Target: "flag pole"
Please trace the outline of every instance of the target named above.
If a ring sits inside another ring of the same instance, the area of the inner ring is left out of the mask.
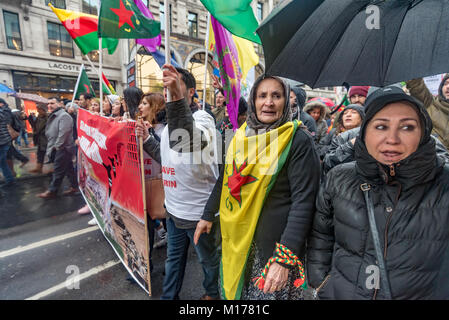
[[[81,67],[77,80],[74,90],[73,97],[72,96],[71,106],[73,105],[77,92],[78,87],[80,79],[84,66],[84,64],[82,64]]]
[[[171,61],[170,58],[171,49],[170,51],[170,23],[170,15],[169,4],[169,0],[164,0],[165,14],[165,33],[164,37],[165,43],[165,63],[169,65]],[[171,102],[172,100],[171,94],[167,87],[167,101],[165,102]]]
[[[102,51],[102,38],[99,37],[99,81],[100,99],[100,114],[103,115],[103,95],[102,76],[102,60],[103,56]]]
[[[210,33],[210,12],[208,12],[207,17],[207,29],[206,33],[205,52],[205,62],[204,81],[204,86],[203,97],[202,110],[205,110],[206,96],[207,90],[207,86],[208,58],[208,48]]]

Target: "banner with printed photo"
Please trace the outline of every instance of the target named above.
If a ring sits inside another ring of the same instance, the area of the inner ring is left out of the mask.
[[[142,195],[142,188],[138,150],[135,133],[135,122],[131,121],[116,122],[109,118],[94,115],[84,109],[79,109],[77,125],[78,129],[79,150],[78,155],[78,175],[80,190],[94,215],[103,233],[129,272],[145,291],[151,293],[150,275],[148,274],[146,240],[147,234],[145,229],[144,210]]]

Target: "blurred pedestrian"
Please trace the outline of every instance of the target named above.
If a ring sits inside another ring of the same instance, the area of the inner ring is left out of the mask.
[[[73,122],[72,118],[62,107],[60,99],[56,97],[49,98],[48,109],[50,113],[48,117],[45,131],[48,143],[46,153],[49,158],[54,160],[54,170],[52,179],[48,190],[44,193],[38,194],[38,197],[47,199],[56,197],[65,176],[69,178],[70,188],[62,193],[66,195],[77,193],[77,180],[74,166],[73,165],[73,158],[75,151],[75,146],[73,136]]]
[[[327,124],[325,118],[328,113],[328,109],[327,106],[319,101],[312,101],[308,103],[304,106],[304,111],[308,114],[314,119],[316,123],[317,131],[315,140],[318,144],[327,134]]]
[[[37,149],[37,160],[36,167],[28,171],[31,173],[42,173],[45,156],[46,152],[47,144],[47,138],[45,134],[45,130],[48,117],[47,112],[47,105],[38,103],[37,108],[38,115],[33,114],[32,112],[28,118],[28,120],[33,130],[33,142]]]
[[[9,130],[12,125],[13,121],[13,116],[11,111],[8,105],[4,99],[0,98],[0,168],[2,171],[5,182],[2,186],[12,185],[15,180],[12,172],[7,162],[7,154],[11,144],[12,140]]]

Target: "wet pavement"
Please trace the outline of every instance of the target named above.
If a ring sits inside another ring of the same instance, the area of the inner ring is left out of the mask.
[[[36,159],[33,148],[21,150],[31,161],[20,169],[20,162],[14,162],[18,181],[12,186],[3,188],[3,195],[0,200],[0,300],[44,299],[65,300],[148,300],[159,299],[162,292],[162,285],[166,252],[166,246],[153,251],[154,270],[151,274],[152,292],[151,298],[136,284],[128,279],[128,273],[98,227],[86,224],[92,218],[91,214],[80,216],[76,211],[85,204],[81,194],[66,196],[46,200],[36,197],[38,193],[46,191],[51,179],[51,174],[31,174],[26,171],[34,167]],[[180,295],[181,299],[199,299],[203,294],[201,286],[203,276],[196,253],[190,248],[184,283]],[[65,281],[74,276],[76,271],[82,277],[78,287],[68,287]],[[68,182],[65,178],[63,189],[68,187]],[[46,165],[44,169],[48,171],[50,166]]]

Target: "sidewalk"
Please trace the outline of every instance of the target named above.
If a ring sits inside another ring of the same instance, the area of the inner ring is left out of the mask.
[[[17,147],[15,148],[23,154],[28,158],[29,158],[29,162],[22,168],[20,166],[22,163],[16,159],[14,159],[14,169],[16,173],[16,178],[18,181],[23,180],[35,178],[45,177],[49,175],[49,170],[52,169],[53,164],[48,164],[44,165],[42,174],[30,173],[28,172],[36,167],[37,159],[36,155],[37,147],[31,146],[32,144],[29,145],[32,147],[26,147],[22,146],[21,148]],[[0,182],[4,182],[4,179],[2,174],[0,170]]]

